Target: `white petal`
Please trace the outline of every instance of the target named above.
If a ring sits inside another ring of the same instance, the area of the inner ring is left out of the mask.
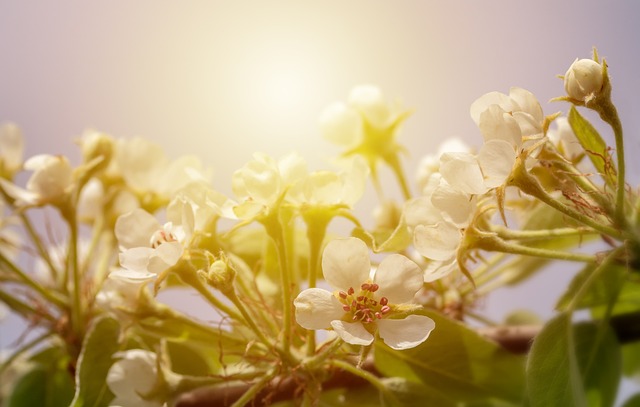
[[[350,323],[339,320],[333,320],[331,325],[337,334],[346,342],[355,345],[362,345],[364,346],[369,345],[373,342],[374,338],[372,334],[368,332],[360,322]]]
[[[149,247],[151,238],[156,231],[163,228],[155,217],[142,209],[134,209],[136,210],[120,216],[117,220],[115,226],[115,234],[121,249],[127,249],[137,247]]]
[[[447,260],[454,256],[460,243],[461,237],[460,230],[454,225],[444,220],[437,224],[427,226],[423,225],[417,226],[414,232],[414,245],[417,251],[423,256],[430,259],[440,261]]]
[[[410,315],[403,319],[384,319],[377,321],[378,328],[380,336],[387,345],[393,349],[398,350],[410,349],[419,345],[427,339],[431,332],[435,327],[435,322],[431,319],[425,316],[419,315]]]
[[[453,187],[446,182],[442,182],[434,191],[431,197],[431,201],[433,205],[449,217],[456,226],[463,227],[467,226],[476,208],[476,203],[474,197],[460,190]]]
[[[365,116],[368,121],[376,127],[384,127],[388,125],[391,112],[387,104],[385,103],[383,95],[379,88],[373,85],[361,85],[354,88],[349,95],[349,103]]]
[[[521,132],[521,137],[540,136],[543,131],[541,122],[537,122],[534,117],[527,113],[523,112],[514,112],[513,117],[519,125]],[[521,144],[515,147],[518,148]]]
[[[510,90],[509,97],[515,101],[523,112],[527,113],[533,117],[536,122],[541,123],[544,118],[542,109],[536,97],[529,91],[522,88],[516,87],[512,87]]]
[[[410,227],[415,227],[420,224],[427,225],[437,223],[441,218],[439,209],[435,208],[430,199],[426,197],[414,198],[406,202],[404,206],[404,217],[406,224]]]
[[[145,270],[141,271],[130,270],[128,269],[120,268],[110,272],[109,278],[120,281],[123,281],[131,284],[138,285],[147,281],[153,280],[156,276],[156,274],[149,272]]]
[[[337,298],[331,293],[325,290],[318,288],[310,288],[301,292],[294,301],[296,321],[303,327],[310,330],[327,329],[331,327],[331,322],[340,319],[344,316],[345,312]]]
[[[131,270],[140,271],[147,270],[150,258],[154,254],[155,250],[149,247],[133,247],[135,248],[128,249],[119,254],[120,265],[125,268]]]
[[[336,102],[325,109],[321,115],[319,122],[321,131],[324,137],[334,143],[349,147],[359,143],[362,136],[362,120],[358,113],[353,108],[347,107],[343,102]]]
[[[497,139],[504,140],[511,143],[516,148],[520,146],[522,139],[522,134],[518,122],[514,119],[512,115],[506,112],[497,105],[491,105],[486,111],[481,114],[479,127],[485,141]]]
[[[516,158],[515,152],[510,144],[501,140],[491,140],[483,145],[478,154],[478,160],[484,176],[484,183],[486,187],[491,188],[497,187],[505,183],[512,171]]]
[[[423,273],[424,282],[427,283],[432,282],[441,278],[449,274],[458,268],[457,258],[453,255],[451,258],[443,261],[433,261],[428,264]]]
[[[159,257],[164,262],[168,265],[171,266],[177,263],[181,256],[183,251],[182,245],[176,241],[171,242],[166,242],[159,245],[155,250],[155,256]]]
[[[377,294],[378,298],[386,297],[391,304],[398,304],[407,303],[412,301],[416,293],[423,285],[423,274],[418,265],[406,257],[398,254],[391,254],[382,260],[375,273],[374,280],[379,286]]]
[[[470,110],[470,114],[475,123],[479,126],[481,114],[487,110],[492,105],[497,105],[507,112],[512,111],[513,109],[512,101],[510,97],[502,93],[493,91],[485,94],[472,103]]]
[[[362,240],[355,238],[346,238],[344,239],[336,239],[328,243],[325,248],[322,258],[322,267],[325,280],[334,288],[345,291],[352,287],[357,291],[361,284],[368,280],[371,268],[368,248]]]
[[[484,185],[482,173],[476,157],[471,154],[461,153],[445,153],[440,158],[440,172],[443,178],[451,185],[467,193],[474,194],[482,194],[488,190]]]
[[[7,123],[0,126],[0,160],[10,172],[15,172],[19,170],[22,164],[24,149],[24,138],[20,128],[16,125],[12,123]]]

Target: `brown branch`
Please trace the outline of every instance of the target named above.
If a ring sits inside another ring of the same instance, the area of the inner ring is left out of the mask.
[[[175,407],[195,407],[228,406],[238,399],[250,388],[252,383],[235,383],[224,386],[220,386],[201,388],[180,395],[175,402]],[[542,330],[542,325],[523,325],[521,326],[510,326],[490,327],[478,329],[478,333],[500,344],[504,349],[517,354],[524,354],[528,352],[534,338]],[[285,377],[277,377],[268,384],[266,388],[259,392],[250,405],[256,407],[266,406],[279,401],[289,400],[301,396],[305,390],[305,378],[300,375],[293,375]],[[640,340],[640,312],[612,316],[609,322],[621,344]],[[328,380],[322,383],[322,391],[340,388],[353,388],[366,385],[367,381],[341,369],[335,369]],[[380,377],[374,365],[373,359],[369,357],[361,368]]]

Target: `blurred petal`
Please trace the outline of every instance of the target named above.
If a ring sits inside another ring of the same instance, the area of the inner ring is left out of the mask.
[[[484,176],[484,183],[489,188],[497,187],[505,183],[512,170],[516,160],[515,152],[510,144],[501,140],[493,140],[484,144],[478,155],[478,160]]]
[[[435,225],[421,225],[417,227],[414,232],[414,245],[417,251],[423,256],[432,260],[443,261],[448,259],[454,256],[460,243],[461,237],[460,230],[454,225],[446,221],[442,221]]]

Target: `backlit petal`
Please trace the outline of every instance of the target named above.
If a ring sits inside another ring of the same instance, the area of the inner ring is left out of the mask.
[[[379,333],[380,336],[387,345],[393,349],[398,350],[410,349],[419,345],[427,339],[431,332],[435,327],[435,322],[431,319],[425,316],[419,315],[410,315],[403,319],[384,319],[377,322]]]
[[[331,321],[338,320],[344,316],[345,312],[337,298],[331,293],[325,290],[318,288],[310,288],[301,292],[294,301],[296,321],[304,328],[313,330],[320,329],[327,329],[331,327]]]
[[[350,323],[339,320],[331,321],[331,325],[340,338],[346,342],[355,345],[362,345],[364,346],[369,345],[373,342],[374,338],[372,334],[368,332],[360,322]]]

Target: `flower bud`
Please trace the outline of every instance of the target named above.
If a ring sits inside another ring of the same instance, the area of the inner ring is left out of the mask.
[[[82,137],[80,141],[83,158],[85,163],[88,163],[99,158],[102,160],[97,164],[97,168],[106,168],[113,154],[114,146],[114,142],[112,138],[105,134],[94,131],[87,131]]]
[[[213,262],[213,263],[209,268],[207,275],[207,280],[210,285],[223,292],[232,289],[232,285],[236,275],[236,271],[223,259],[221,259]]]
[[[565,89],[569,97],[584,102],[588,102],[597,96],[603,87],[604,79],[604,74],[602,65],[591,59],[576,59],[564,76],[564,83]]]

